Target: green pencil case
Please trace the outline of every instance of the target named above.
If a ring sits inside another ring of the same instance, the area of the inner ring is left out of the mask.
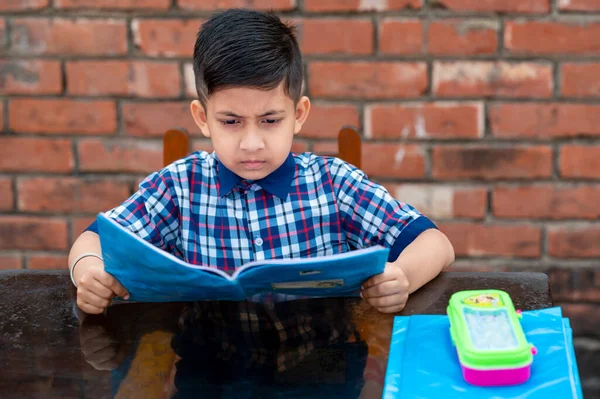
[[[470,384],[480,386],[497,386],[514,385],[526,382],[530,378],[533,356],[536,352],[535,347],[527,341],[520,323],[520,311],[515,310],[512,300],[506,292],[499,290],[472,290],[456,292],[450,299],[447,311],[450,323],[450,333],[452,341],[456,348],[464,379]]]

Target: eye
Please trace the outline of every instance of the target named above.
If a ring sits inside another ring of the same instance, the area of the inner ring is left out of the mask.
[[[280,119],[267,119],[263,121],[267,124],[275,124],[280,122],[282,120]]]
[[[233,119],[231,120],[222,120],[220,121],[222,125],[234,125],[239,122],[238,121]]]

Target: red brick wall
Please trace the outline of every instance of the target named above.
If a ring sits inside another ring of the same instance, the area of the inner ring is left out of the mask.
[[[253,5],[260,9],[272,8],[299,26],[299,35],[306,62],[308,93],[314,104],[313,113],[294,150],[330,151],[341,124],[359,125],[364,138],[364,169],[372,178],[384,183],[394,194],[431,216],[452,239],[459,258],[456,268],[545,270],[551,267],[591,266],[600,261],[600,160],[600,2],[591,0],[160,0],[11,0],[0,2],[0,264],[9,268],[63,268],[69,246],[96,212],[118,205],[147,173],[161,166],[161,134],[170,127],[185,127],[193,135],[195,148],[210,149],[210,144],[201,138],[189,115],[188,104],[194,95],[191,54],[197,28],[216,7]]]
[[[384,183],[394,195],[426,212],[450,236],[459,257],[454,269],[489,270],[540,270],[549,274],[555,299],[572,319],[576,335],[597,335],[600,304],[600,119],[600,0],[0,0],[0,269],[65,269],[68,247],[97,212],[117,205],[134,189],[141,178],[161,166],[161,134],[169,128],[184,127],[193,135],[195,149],[210,149],[193,124],[187,106],[195,94],[190,61],[196,30],[217,7],[246,6],[274,10],[297,25],[307,70],[307,90],[315,108],[293,150],[329,151],[334,148],[337,130],[344,124],[358,125],[364,137],[363,168],[374,179]],[[595,374],[586,364],[593,355],[576,341],[583,381]]]

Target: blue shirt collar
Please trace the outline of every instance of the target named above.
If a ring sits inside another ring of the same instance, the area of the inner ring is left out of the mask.
[[[291,151],[282,165],[270,174],[263,178],[253,182],[260,185],[263,189],[285,201],[291,189],[292,182],[295,176],[296,168],[295,160]],[[221,198],[230,193],[235,186],[243,180],[242,178],[230,170],[219,161],[217,165],[217,171],[220,185],[219,194]],[[215,158],[218,160],[215,153]]]

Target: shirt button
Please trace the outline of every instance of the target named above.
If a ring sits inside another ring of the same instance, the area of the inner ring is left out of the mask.
[[[263,239],[259,237],[258,236],[255,240],[255,244],[258,246],[262,246],[263,242]]]

